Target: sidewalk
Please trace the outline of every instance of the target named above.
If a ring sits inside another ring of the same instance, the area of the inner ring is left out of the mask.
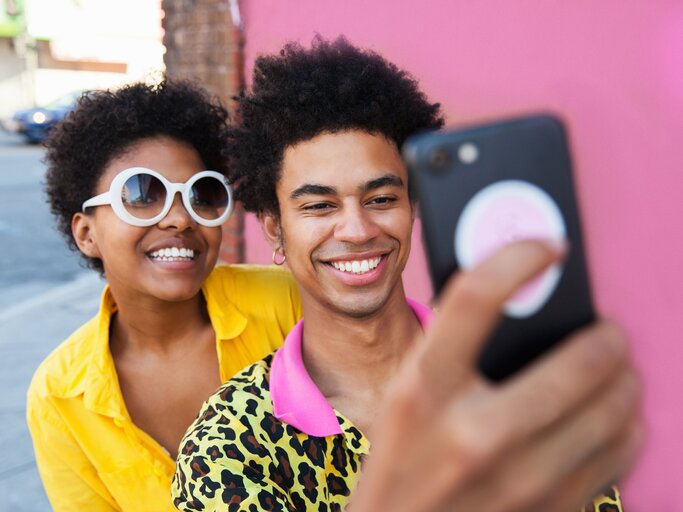
[[[76,280],[59,286],[32,293],[30,297],[23,296],[17,303],[0,308],[0,425],[0,449],[4,462],[0,468],[0,512],[47,512],[51,510],[40,481],[25,420],[25,395],[33,373],[40,361],[74,330],[97,312],[103,283],[94,272],[82,273]]]

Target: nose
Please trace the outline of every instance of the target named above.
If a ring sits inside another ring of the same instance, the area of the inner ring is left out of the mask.
[[[356,244],[362,244],[378,236],[380,229],[374,221],[370,212],[366,211],[361,205],[355,205],[351,206],[346,206],[341,213],[339,221],[335,227],[334,236],[338,240]]]
[[[158,227],[162,229],[174,229],[178,231],[183,231],[196,226],[196,221],[190,216],[183,203],[181,193],[176,193],[168,213],[158,222]]]

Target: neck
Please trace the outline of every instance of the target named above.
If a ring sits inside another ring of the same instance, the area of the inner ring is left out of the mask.
[[[111,323],[111,335],[112,351],[166,353],[193,339],[203,329],[211,325],[203,296],[200,292],[189,300],[173,302],[128,296],[111,290],[112,296],[117,307],[117,312]]]
[[[373,401],[382,395],[421,329],[416,316],[406,301],[402,286],[398,286],[396,290],[379,310],[365,317],[354,317],[335,311],[308,300],[302,294],[302,306],[305,319],[303,341],[303,361],[310,376],[321,391],[334,407],[339,403],[350,401]]]

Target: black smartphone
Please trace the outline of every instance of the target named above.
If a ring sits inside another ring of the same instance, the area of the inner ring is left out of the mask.
[[[591,296],[569,154],[564,127],[559,119],[550,115],[536,115],[455,130],[419,134],[408,139],[403,147],[403,155],[410,174],[410,185],[416,191],[423,225],[423,235],[434,289],[437,297],[449,275],[458,270],[470,268],[507,243],[520,239],[536,238],[568,240],[568,253],[564,262],[550,268],[519,291],[505,306],[501,321],[480,355],[479,366],[483,374],[493,381],[501,381],[547,350],[572,331],[594,320],[595,315]]]

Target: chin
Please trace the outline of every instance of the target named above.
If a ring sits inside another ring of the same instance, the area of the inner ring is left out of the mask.
[[[182,302],[190,300],[196,297],[201,292],[201,286],[184,286],[180,287],[166,287],[161,290],[151,291],[154,296],[161,300],[168,302]]]
[[[383,308],[387,301],[387,297],[381,296],[383,297],[369,297],[353,298],[350,300],[337,301],[332,303],[332,307],[343,314],[352,318],[364,318],[372,316],[378,313]]]

